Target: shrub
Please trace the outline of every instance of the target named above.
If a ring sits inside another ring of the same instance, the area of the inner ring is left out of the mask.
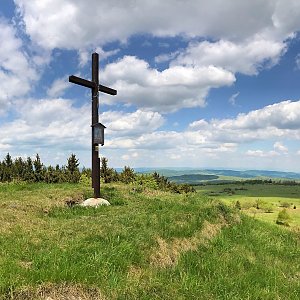
[[[135,181],[135,174],[134,170],[129,167],[130,166],[125,166],[120,175],[120,180],[124,183],[129,184],[127,183],[131,183]]]
[[[270,203],[263,203],[261,207],[262,210],[266,213],[272,213],[274,210],[274,208],[272,204]]]
[[[243,201],[242,204],[242,208],[246,209],[250,209],[252,207],[256,208],[256,204],[255,201],[247,200],[248,201]]]
[[[137,174],[136,177],[135,181],[135,185],[139,186],[143,188],[157,189],[158,187],[157,183],[152,175],[144,174]]]
[[[291,221],[291,218],[286,209],[284,209],[278,213],[278,218],[277,216],[276,224],[280,225],[289,226],[290,226],[289,222]]]
[[[288,202],[283,202],[279,205],[282,207],[286,208],[290,208],[291,204]]]
[[[82,184],[86,186],[91,186],[92,182],[92,181],[91,177],[84,173],[82,173],[80,177],[80,184]]]

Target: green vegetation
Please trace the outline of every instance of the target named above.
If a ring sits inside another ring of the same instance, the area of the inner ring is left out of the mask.
[[[27,182],[64,183],[78,183],[79,181],[82,183],[91,183],[91,169],[84,168],[80,173],[79,166],[79,162],[74,153],[67,160],[67,166],[62,166],[56,165],[55,168],[51,166],[46,167],[41,161],[39,154],[37,154],[33,162],[29,156],[25,161],[20,156],[13,161],[9,153],[8,152],[3,161],[0,161],[0,182],[10,182],[21,183]],[[136,174],[134,170],[127,165],[119,174],[115,169],[108,167],[108,161],[104,156],[101,159],[101,170],[100,168],[101,180],[105,183],[118,182],[122,182],[126,184],[136,184],[139,191],[149,186],[149,182],[152,182],[151,187],[165,191],[170,191],[174,193],[186,193],[196,191],[193,187],[188,184],[179,184],[172,182],[166,177],[162,176],[155,172],[152,174]]]
[[[66,204],[67,199],[82,199],[92,196],[92,191],[89,186],[89,178],[85,173],[80,184],[10,183],[0,184],[0,299],[94,299],[281,299],[299,299],[300,293],[299,270],[300,245],[297,234],[280,226],[269,225],[239,212],[236,208],[230,208],[210,195],[210,187],[197,193],[178,194],[159,190],[153,176],[135,177],[135,181],[129,184],[117,183],[102,184],[102,196],[112,203],[110,207],[90,208],[75,207],[69,208]],[[240,192],[250,194],[249,190],[236,191],[229,196],[230,189],[223,194],[227,197],[234,197]],[[244,200],[239,200],[242,207]]]
[[[291,218],[286,209],[284,209],[278,213],[278,217],[277,218],[276,223],[280,225],[289,226],[289,222],[291,221]]]
[[[31,182],[62,183],[65,182],[76,183],[80,180],[79,163],[77,158],[75,154],[71,154],[67,161],[67,166],[62,166],[56,165],[56,167],[50,166],[46,167],[41,161],[39,154],[36,154],[34,161],[29,157],[26,159],[19,157],[13,160],[8,152],[3,161],[0,161],[0,182],[18,182],[22,181]]]
[[[266,221],[272,224],[276,224],[278,213],[285,207],[290,217],[289,224],[292,230],[300,230],[300,185],[294,185],[267,183],[254,184],[250,183],[237,183],[233,184],[211,185],[196,186],[197,191],[204,195],[210,196],[220,200],[230,206],[236,207],[237,200],[241,207],[241,211],[251,216],[261,220]]]

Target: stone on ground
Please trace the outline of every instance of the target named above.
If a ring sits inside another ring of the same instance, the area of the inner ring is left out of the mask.
[[[81,203],[80,206],[87,207],[93,207],[97,208],[99,206],[107,206],[111,205],[108,201],[102,198],[90,198],[86,200]]]

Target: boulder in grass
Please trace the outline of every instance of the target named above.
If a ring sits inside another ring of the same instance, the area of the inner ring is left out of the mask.
[[[81,203],[80,206],[87,207],[94,207],[96,208],[100,206],[107,206],[111,205],[108,201],[102,198],[90,198],[86,200]]]

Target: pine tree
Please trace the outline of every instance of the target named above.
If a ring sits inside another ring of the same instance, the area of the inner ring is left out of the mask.
[[[113,169],[108,167],[108,162],[107,158],[103,157],[101,158],[101,162],[100,175],[102,179],[103,177],[104,183],[108,183],[112,181],[113,181],[114,177],[114,171]]]
[[[11,181],[13,179],[13,175],[12,168],[13,162],[11,157],[9,153],[8,152],[3,162],[3,181]]]
[[[74,183],[75,183],[79,182],[80,178],[79,165],[79,160],[77,159],[75,154],[71,154],[71,155],[68,159],[67,169],[68,177],[68,181]]]
[[[43,164],[42,164],[38,153],[37,155],[36,153],[36,157],[34,161],[33,160],[34,170],[34,181],[36,182],[40,182],[44,180],[44,171]]]
[[[5,167],[3,162],[0,162],[0,181],[3,182],[4,181],[3,177],[4,175],[4,171]]]
[[[21,157],[17,157],[19,158],[16,158],[13,164],[13,178],[19,180],[25,180],[25,166],[26,164]]]
[[[25,164],[24,180],[26,181],[30,181],[28,182],[34,181],[34,172],[32,159],[29,157],[28,156]]]

